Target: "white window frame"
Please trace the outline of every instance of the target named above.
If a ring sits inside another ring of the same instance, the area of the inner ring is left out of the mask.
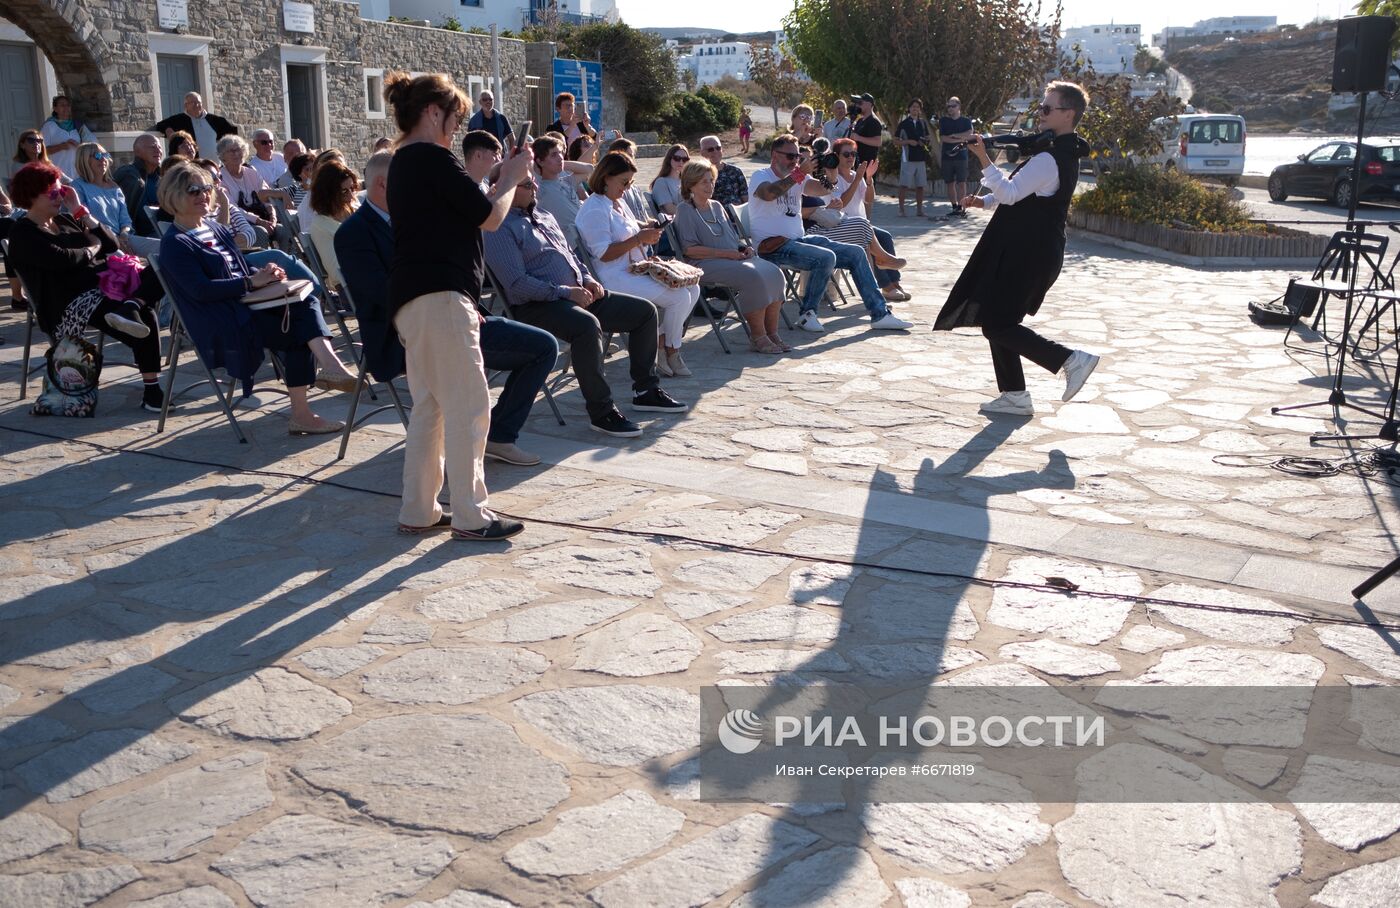
[[[159,77],[158,55],[196,57],[200,93],[208,110],[218,111],[218,101],[214,91],[209,62],[209,47],[214,39],[210,37],[156,33],[148,33],[148,52],[153,94],[153,104],[156,116],[153,122],[157,122],[164,118],[159,106],[161,95]]]
[[[321,140],[327,143],[331,141],[326,65],[328,60],[329,49],[325,47],[311,47],[279,45],[279,78],[281,82],[283,114],[283,135],[289,138],[293,137],[290,122],[290,102],[286,68],[288,64],[321,66],[317,86],[319,93],[319,112]]]
[[[387,120],[387,102],[383,99],[384,69],[365,67],[363,71],[363,79],[365,87],[366,105],[366,120]],[[370,78],[377,78],[379,82],[379,92],[370,92]],[[379,105],[379,110],[374,110],[370,105],[370,96],[375,96]]]

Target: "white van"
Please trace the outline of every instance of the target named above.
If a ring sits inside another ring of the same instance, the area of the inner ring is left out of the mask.
[[[1183,114],[1154,120],[1152,126],[1163,138],[1163,150],[1149,160],[1154,163],[1195,175],[1237,178],[1243,174],[1247,131],[1245,118],[1236,115],[1214,114]]]

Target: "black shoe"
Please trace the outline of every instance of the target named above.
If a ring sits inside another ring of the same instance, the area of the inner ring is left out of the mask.
[[[498,517],[482,528],[475,530],[467,530],[453,529],[450,534],[454,540],[465,541],[494,541],[506,539],[516,535],[523,531],[524,525],[519,521]]]
[[[652,389],[634,397],[632,404],[633,410],[642,411],[680,413],[689,410],[689,405],[675,400],[658,387]]]
[[[591,428],[595,431],[615,437],[638,437],[642,435],[642,428],[629,420],[614,407],[609,413],[590,421]]]
[[[143,385],[143,396],[141,404],[142,409],[149,412],[158,413],[162,411],[165,398],[163,390],[158,383],[151,383]]]

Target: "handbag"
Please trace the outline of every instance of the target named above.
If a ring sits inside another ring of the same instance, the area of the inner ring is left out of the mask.
[[[144,265],[139,258],[115,251],[106,257],[106,269],[98,276],[98,288],[107,299],[116,300],[125,300],[132,296],[140,285],[141,275]]]
[[[635,274],[643,274],[650,277],[667,288],[673,289],[698,285],[703,275],[703,270],[679,261],[652,257],[628,265],[628,272]]]
[[[45,371],[42,388],[31,410],[32,415],[54,415],[87,418],[95,416],[98,399],[98,386],[103,360],[100,349],[82,337],[83,329],[92,313],[103,299],[101,291],[95,289],[86,292],[73,300],[66,309],[64,317],[54,334],[56,341],[45,354]]]
[[[842,222],[843,216],[839,210],[827,207],[813,208],[805,217],[814,224],[823,228],[834,228]]]

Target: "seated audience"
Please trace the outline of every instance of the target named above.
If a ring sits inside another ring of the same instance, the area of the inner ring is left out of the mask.
[[[246,141],[237,135],[228,135],[218,141],[217,148],[222,165],[221,182],[228,191],[230,199],[240,209],[259,232],[259,245],[267,245],[276,237],[280,245],[285,245],[290,239],[286,229],[280,230],[275,209],[268,202],[274,198],[280,199],[286,204],[290,204],[290,197],[281,191],[273,189],[265,182],[257,170],[246,164],[249,149]]]
[[[125,253],[145,256],[158,251],[158,241],[133,235],[133,224],[122,190],[111,177],[112,156],[98,143],[84,143],[78,147],[75,166],[78,177],[72,185],[82,203],[100,223],[107,227],[117,239],[120,249]]]
[[[310,190],[309,183],[310,174],[314,159],[312,155],[304,153],[291,160],[285,180],[286,184],[285,189],[292,200],[292,209],[289,213],[296,215],[303,203],[308,199]]]
[[[818,334],[823,330],[816,310],[836,267],[845,268],[853,275],[858,291],[871,317],[871,329],[902,330],[913,326],[890,313],[876,281],[865,250],[859,246],[836,242],[819,235],[804,235],[801,216],[803,184],[816,168],[817,161],[809,160],[799,168],[800,153],[795,135],[783,134],[773,140],[771,165],[754,174],[749,185],[751,200],[748,207],[752,236],[761,256],[779,266],[808,273],[808,283],[800,304],[801,316],[797,327]]]
[[[723,145],[717,136],[710,135],[702,138],[699,144],[699,150],[702,156],[717,169],[713,198],[722,204],[737,205],[745,204],[749,199],[747,179],[738,167],[723,161]]]
[[[590,179],[591,196],[581,207],[576,223],[581,242],[597,265],[597,277],[608,290],[642,297],[651,301],[657,308],[660,316],[657,370],[663,376],[687,376],[691,374],[680,355],[684,326],[699,297],[699,287],[667,287],[649,276],[630,272],[629,266],[646,258],[641,247],[659,242],[661,231],[650,219],[646,227],[641,226],[622,199],[624,193],[633,183],[636,166],[631,158],[619,152],[610,152],[599,164]]]
[[[785,284],[780,268],[757,257],[755,250],[740,240],[721,204],[713,198],[715,183],[715,167],[707,161],[695,161],[686,165],[681,174],[681,193],[684,200],[679,208],[675,227],[681,253],[687,261],[705,271],[703,283],[725,285],[734,291],[740,311],[749,327],[751,350],[767,354],[780,354],[791,349],[778,334],[780,313],[785,297]]]
[[[690,161],[689,151],[684,144],[675,144],[669,148],[663,160],[659,175],[651,182],[652,201],[658,211],[674,217],[681,201],[680,184],[681,171]]]
[[[877,162],[872,161],[856,166],[856,142],[844,137],[836,141],[833,148],[839,162],[836,167],[819,169],[818,179],[831,193],[830,200],[825,207],[840,216],[839,222],[830,226],[815,223],[808,226],[808,232],[825,236],[838,242],[854,244],[866,249],[871,259],[877,281],[885,298],[891,301],[902,301],[909,298],[899,287],[899,270],[908,263],[892,255],[893,239],[888,232],[874,226],[865,218],[864,197],[873,180]]]
[[[313,384],[326,389],[353,390],[357,380],[336,357],[316,298],[270,309],[250,310],[241,300],[247,293],[287,276],[275,263],[254,270],[224,227],[207,223],[215,183],[194,163],[178,162],[162,176],[159,192],[162,206],[174,214],[174,223],[162,239],[159,265],[191,339],[210,368],[223,368],[243,383],[244,405],[256,406],[261,402],[252,396],[253,377],[263,359],[264,347],[278,353],[291,404],[290,434],[325,434],[339,431],[344,424],[319,417],[308,406],[307,391]],[[318,360],[328,373],[318,380],[314,374]]]
[[[392,325],[388,292],[389,268],[394,247],[388,212],[387,178],[393,152],[380,152],[371,157],[365,168],[366,203],[341,224],[334,237],[335,250],[343,264],[342,272],[353,301],[362,336],[368,370],[380,381],[388,381],[405,371],[405,352]],[[553,336],[537,327],[490,315],[480,325],[480,346],[486,371],[508,373],[506,382],[491,412],[485,457],[516,465],[533,465],[541,462],[539,456],[521,449],[516,443],[533,404],[558,359],[558,346]]]
[[[193,160],[199,158],[199,147],[192,135],[183,131],[177,131],[168,135],[167,142],[167,156],[173,156],[178,155]]]
[[[318,169],[326,163],[332,161],[348,166],[344,153],[339,148],[331,148],[314,153],[312,163],[303,170],[303,178],[307,191],[298,204],[296,213],[299,225],[305,233],[314,215],[311,205],[310,189],[314,182]]]
[[[571,248],[577,246],[578,238],[575,222],[582,203],[577,193],[573,179],[564,169],[563,142],[551,134],[536,139],[532,146],[537,173],[536,178],[538,185],[538,206],[552,215],[563,232]]]
[[[271,130],[260,128],[254,131],[251,141],[253,154],[247,163],[260,175],[267,186],[277,188],[277,182],[286,171],[287,163],[283,155],[274,154],[275,139]]]
[[[22,132],[18,138],[16,150],[8,166],[4,182],[6,190],[11,192],[10,185],[13,177],[24,165],[34,162],[51,163],[48,156],[45,141],[39,130],[30,129]],[[63,181],[68,182],[66,175]]]
[[[304,143],[297,139],[291,139],[284,143],[281,156],[285,166],[284,171],[273,184],[275,188],[287,191],[296,183],[296,178],[289,173],[293,160],[307,153],[307,148]]]
[[[656,412],[684,412],[689,406],[674,400],[661,389],[656,375],[657,345],[657,310],[649,300],[605,289],[580,262],[551,214],[536,207],[536,185],[532,179],[517,185],[509,215],[497,231],[485,235],[486,262],[512,305],[514,318],[544,329],[570,345],[571,361],[594,431],[617,437],[638,437],[642,430],[616,408],[604,372],[604,333],[627,333],[633,391],[633,410]]]
[[[130,347],[143,379],[142,408],[158,413],[164,400],[158,381],[160,350],[157,320],[153,306],[163,295],[158,281],[148,268],[142,272],[140,285],[128,300],[107,299],[99,289],[99,275],[106,267],[106,258],[119,250],[116,236],[95,218],[81,202],[74,188],[61,184],[61,172],[50,164],[38,162],[23,166],[12,181],[15,204],[28,210],[9,232],[9,254],[28,291],[38,325],[56,341],[64,322],[101,329]]]
[[[568,162],[577,162],[591,166],[596,163],[596,152],[599,145],[592,134],[584,134],[568,143],[566,158]]]
[[[339,227],[358,207],[356,196],[359,191],[359,181],[354,172],[337,161],[330,161],[318,170],[311,192],[311,203],[314,214],[308,231],[326,272],[331,289],[338,289],[343,282],[334,244],[334,236]]]
[[[139,237],[158,238],[157,228],[146,210],[146,205],[156,206],[155,187],[151,186],[151,202],[146,202],[148,183],[157,183],[161,157],[161,150],[158,139],[149,133],[142,133],[133,143],[134,161],[117,169],[112,178],[121,187],[132,222],[134,231]]]

